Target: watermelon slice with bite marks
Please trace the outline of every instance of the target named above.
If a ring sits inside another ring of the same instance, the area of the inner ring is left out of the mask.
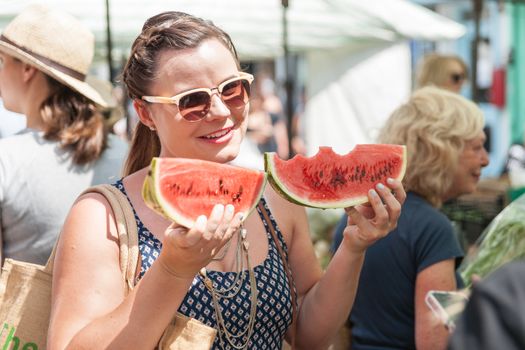
[[[259,201],[263,193],[266,182],[266,174],[261,171],[253,170],[230,165],[200,160],[180,158],[153,158],[150,169],[143,186],[142,195],[147,205],[168,218],[190,229],[199,215],[205,215],[209,217],[213,207],[217,204],[233,204],[236,213],[243,213],[245,219]]]
[[[275,152],[265,152],[265,167],[270,182],[274,189],[290,201],[305,206],[317,208],[344,208],[368,202],[367,192],[379,183],[385,184],[388,177],[400,180],[404,177],[406,166],[406,147],[402,145],[376,144],[362,144],[357,146],[345,156],[334,153],[331,147],[320,147],[318,152],[315,156],[308,158],[298,155],[289,160],[281,160]]]

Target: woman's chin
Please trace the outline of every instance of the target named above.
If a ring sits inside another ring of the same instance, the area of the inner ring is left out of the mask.
[[[223,163],[228,163],[232,161],[238,156],[239,152],[239,147],[231,146],[230,146],[225,149],[222,150],[214,156],[212,160],[216,162]]]

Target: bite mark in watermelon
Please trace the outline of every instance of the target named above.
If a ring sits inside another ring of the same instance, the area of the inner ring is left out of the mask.
[[[215,204],[233,204],[236,213],[242,213],[245,219],[259,201],[263,193],[266,182],[266,174],[261,171],[253,170],[230,165],[200,160],[180,158],[153,158],[150,169],[143,186],[142,195],[147,205],[171,220],[189,228],[193,226],[196,219],[201,215],[209,216]]]
[[[379,183],[385,184],[388,177],[401,180],[405,174],[406,166],[406,147],[402,145],[376,144],[361,144],[345,155],[336,154],[331,147],[320,147],[318,153],[314,156],[309,158],[298,155],[289,160],[281,160],[275,152],[265,152],[265,167],[269,181],[276,191],[292,202],[305,206],[317,208],[345,208],[368,202],[367,192]]]

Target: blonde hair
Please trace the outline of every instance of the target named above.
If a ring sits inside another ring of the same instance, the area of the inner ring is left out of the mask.
[[[414,92],[408,101],[393,112],[380,132],[378,141],[382,143],[403,144],[407,146],[407,171],[403,181],[405,190],[415,192],[427,199],[434,207],[441,207],[443,195],[450,189],[461,152],[466,141],[472,140],[482,132],[484,124],[484,120],[482,112],[475,104],[458,94],[434,87],[425,87]]]
[[[439,87],[443,87],[450,78],[451,71],[449,69],[449,62],[456,62],[461,65],[466,79],[468,76],[468,68],[466,64],[459,56],[451,55],[430,54],[425,56],[419,67],[416,82],[416,87],[419,88],[432,85]]]

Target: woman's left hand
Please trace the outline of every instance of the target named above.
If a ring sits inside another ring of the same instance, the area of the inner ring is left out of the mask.
[[[344,237],[343,244],[352,252],[359,254],[364,253],[368,247],[381,238],[385,236],[397,226],[397,221],[400,215],[402,205],[406,198],[406,193],[400,181],[388,179],[387,184],[378,184],[375,189],[371,189],[368,194],[369,203],[353,207],[345,208],[348,218],[348,224],[344,231]]]

